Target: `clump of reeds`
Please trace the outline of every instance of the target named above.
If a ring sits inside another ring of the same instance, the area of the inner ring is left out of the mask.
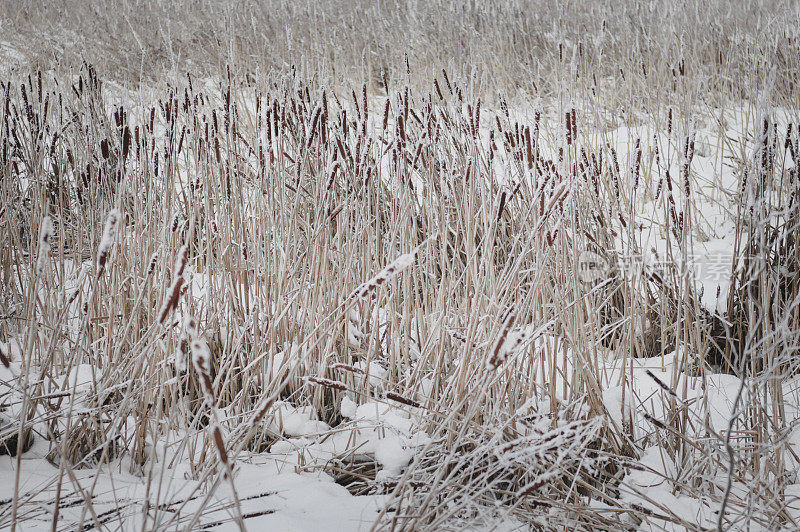
[[[140,106],[112,107],[95,70],[87,66],[66,85],[39,76],[2,88],[0,222],[6,227],[40,226],[40,240],[23,231],[0,231],[0,268],[9,309],[0,326],[2,338],[23,336],[30,386],[3,382],[2,406],[28,402],[24,426],[43,439],[64,483],[76,467],[130,461],[130,470],[141,475],[154,465],[158,443],[177,434],[180,442],[167,448],[165,462],[188,460],[191,473],[210,498],[221,479],[234,482],[238,454],[266,433],[276,400],[314,407],[324,422],[336,426],[343,420],[337,405],[343,395],[405,409],[431,438],[398,478],[377,483],[374,471],[352,463],[340,478],[358,477],[358,493],[383,491],[389,504],[378,525],[414,529],[473,524],[489,512],[532,524],[545,517],[562,526],[619,528],[657,518],[684,525],[676,511],[657,515],[620,498],[621,487],[644,447],[657,440],[669,458],[687,465],[674,490],[724,503],[726,518],[784,519],[776,498],[789,467],[785,414],[755,401],[748,415],[733,419],[726,436],[690,412],[688,392],[673,385],[690,374],[703,376],[708,364],[692,372],[688,358],[676,364],[673,381],[655,378],[666,415],[635,418],[648,399],[631,397],[632,357],[665,355],[679,348],[708,363],[716,334],[692,284],[672,271],[623,272],[616,251],[640,253],[641,203],[654,202],[674,257],[689,254],[695,229],[694,134],[672,125],[689,119],[689,108],[664,111],[659,100],[648,117],[680,147],[648,149],[642,136],[624,154],[586,126],[611,127],[589,102],[601,89],[595,79],[556,113],[546,93],[528,121],[475,85],[445,72],[427,89],[396,76],[384,78],[379,96],[366,83],[346,92],[298,75],[266,80],[228,74],[211,93],[188,78]],[[796,372],[797,277],[798,133],[789,128],[781,155],[774,125],[766,123],[758,159],[743,164],[742,192],[751,198],[739,215],[740,257],[766,257],[766,268],[736,270],[722,348],[735,371],[759,378],[746,386],[747,398],[780,397],[781,383]],[[731,463],[747,464],[748,473],[729,477],[761,487],[758,512],[708,480],[710,470],[728,470]],[[609,271],[587,280],[579,275],[583,250],[599,255]],[[625,390],[623,421],[608,410],[604,391],[611,385]],[[38,275],[60,280],[65,290],[30,288]],[[597,66],[585,47],[575,48],[575,68]],[[99,234],[93,277],[80,265]],[[617,382],[608,382],[608,362],[616,356],[624,363]],[[80,387],[68,377],[79,368],[92,377]],[[0,364],[15,371],[19,361],[0,351]],[[386,371],[379,385],[372,385],[372,362]],[[651,67],[639,82],[658,83],[658,67]],[[765,463],[774,474],[747,477]],[[703,444],[692,441],[685,427],[695,426]],[[737,430],[751,438],[747,444],[731,440]],[[686,77],[677,66],[670,82]],[[779,168],[790,157],[793,171]]]

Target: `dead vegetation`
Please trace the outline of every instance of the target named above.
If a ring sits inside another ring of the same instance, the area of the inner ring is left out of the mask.
[[[185,67],[182,51],[221,33],[210,17],[191,36],[186,22],[168,49],[152,27],[141,58],[77,65],[72,76],[33,69],[8,75],[0,88],[0,261],[4,376],[0,397],[0,451],[17,457],[38,441],[59,471],[59,490],[76,469],[124,464],[133,473],[148,476],[159,440],[180,436],[168,460],[189,462],[193,477],[212,487],[234,478],[237,456],[265,451],[288,437],[271,426],[276,400],[314,408],[322,422],[345,431],[342,398],[378,401],[415,414],[429,438],[399,475],[382,479],[377,461],[350,452],[319,467],[356,494],[387,493],[388,502],[375,525],[410,530],[484,524],[499,516],[546,528],[634,529],[644,521],[691,526],[680,512],[655,500],[648,508],[624,498],[625,480],[654,441],[682,474],[669,480],[675,492],[716,504],[720,529],[750,521],[765,526],[795,526],[782,494],[798,462],[787,439],[795,424],[783,387],[797,372],[800,294],[797,239],[800,154],[796,119],[783,131],[769,114],[749,122],[754,141],[724,163],[738,179],[730,290],[724,314],[709,312],[692,277],[681,267],[631,269],[623,260],[645,253],[643,204],[652,203],[671,266],[689,258],[704,229],[693,159],[698,108],[713,116],[745,95],[763,92],[765,101],[744,104],[753,113],[796,103],[794,39],[744,17],[755,4],[732,10],[742,32],[711,39],[705,29],[693,34],[695,46],[680,50],[653,25],[662,17],[688,34],[708,20],[725,22],[716,3],[693,18],[662,2],[647,14],[636,9],[612,19],[592,18],[591,9],[554,22],[555,34],[537,38],[533,19],[513,2],[494,11],[482,4],[453,21],[474,25],[513,61],[490,82],[489,52],[452,70],[437,69],[448,47],[437,58],[382,49],[373,63],[356,67],[348,47],[331,48],[332,28],[319,29],[313,13],[294,51],[278,49],[287,60],[325,48],[335,56],[284,74],[263,74],[261,62],[241,59],[245,44],[265,39],[248,25],[228,48],[214,44],[205,68],[217,77],[210,82],[191,75],[157,83],[138,101],[108,80],[144,81],[133,65]],[[704,390],[713,370],[742,378],[726,431],[698,416],[688,377]],[[676,355],[672,381],[651,374],[663,410],[650,410],[653,397],[632,397],[633,359]],[[668,145],[632,142],[628,153],[617,153],[612,140],[616,127],[644,124],[665,133]],[[26,500],[18,491],[0,506],[0,524],[23,522]],[[191,528],[201,522],[202,506],[192,515],[152,517],[155,528]],[[608,62],[590,39],[576,39],[577,28],[588,25],[587,34],[612,41],[605,54],[636,45]],[[763,31],[777,36],[772,48],[735,41]],[[752,62],[779,57],[766,87]],[[286,7],[273,24],[290,32],[300,8]],[[621,412],[609,412],[606,391],[612,385],[623,391]],[[19,14],[22,27],[47,16],[55,7]],[[604,267],[585,279],[584,252]],[[84,524],[104,525],[88,500]],[[409,32],[413,16],[401,13],[395,32]],[[340,64],[350,83],[325,82]],[[639,92],[608,92],[607,77]],[[86,56],[100,53],[102,39],[86,45]],[[239,22],[256,8],[225,13]],[[330,24],[349,25],[350,7]],[[416,46],[425,46],[436,32],[425,29]],[[370,374],[371,361],[387,370],[380,378]],[[62,29],[81,28],[85,22],[70,18]],[[107,25],[117,19],[101,9],[98,19]],[[703,70],[713,50],[717,72]],[[523,86],[531,95],[501,96]],[[247,522],[237,499],[236,523]],[[634,34],[621,42],[621,24]],[[542,99],[523,113],[532,95]],[[623,368],[608,377],[613,360]]]

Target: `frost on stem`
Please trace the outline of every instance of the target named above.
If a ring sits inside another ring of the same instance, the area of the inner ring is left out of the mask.
[[[106,218],[103,234],[98,248],[97,265],[97,275],[98,279],[104,273],[107,262],[115,240],[118,229],[121,214],[118,209],[112,209],[108,214]]]

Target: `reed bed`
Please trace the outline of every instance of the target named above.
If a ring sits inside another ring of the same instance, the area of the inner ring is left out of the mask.
[[[790,495],[799,462],[793,437],[800,405],[795,388],[800,327],[800,175],[796,35],[789,33],[798,9],[779,2],[680,8],[668,1],[627,8],[613,17],[606,2],[536,15],[515,1],[494,8],[479,2],[438,21],[431,6],[346,7],[328,21],[332,5],[265,7],[208,2],[95,10],[95,21],[115,30],[89,39],[78,1],[51,36],[72,32],[84,45],[84,57],[44,68],[48,40],[29,44],[30,63],[10,71],[0,87],[0,269],[3,281],[0,323],[0,453],[14,457],[14,496],[0,502],[0,525],[16,527],[47,512],[58,530],[63,495],[81,470],[96,471],[91,488],[80,488],[80,527],[115,527],[122,512],[95,511],[93,489],[104,470],[139,475],[151,494],[163,486],[154,463],[184,463],[198,487],[183,503],[148,502],[138,510],[147,529],[191,529],[225,523],[205,519],[224,483],[233,496],[229,523],[242,527],[270,512],[247,512],[236,480],[241,461],[294,442],[278,412],[312,409],[322,432],[347,429],[350,406],[374,403],[412,419],[421,438],[408,459],[394,471],[377,453],[366,461],[352,450],[304,469],[327,472],[356,495],[382,495],[383,504],[367,527],[407,530],[492,526],[500,522],[551,529],[798,527]],[[717,311],[684,266],[710,238],[707,205],[722,205],[733,229]],[[19,488],[32,447],[58,470],[49,510],[28,502],[32,494]],[[59,7],[25,10],[0,1],[15,16],[16,46]],[[708,514],[694,520],[638,483],[641,476],[663,484],[670,497],[701,501]],[[123,23],[149,13],[164,16],[163,28],[125,29]],[[627,259],[655,253],[667,266],[630,266]],[[353,22],[360,7],[387,26],[371,28]],[[650,132],[618,148],[619,129]],[[724,400],[710,394],[723,380],[736,393]],[[355,28],[348,43],[332,44],[343,28]],[[728,135],[733,114],[742,120],[736,139]],[[200,42],[209,46],[204,59],[189,51]],[[508,58],[506,69],[488,68],[496,57]],[[679,27],[689,46],[666,33]],[[701,135],[719,130],[717,147]],[[385,47],[407,38],[411,49]],[[710,35],[728,21],[737,29]],[[263,57],[245,57],[247,49],[266,51]]]

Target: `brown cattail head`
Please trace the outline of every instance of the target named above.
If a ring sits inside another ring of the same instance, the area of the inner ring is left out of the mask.
[[[686,137],[684,151],[684,165],[683,169],[684,185],[684,191],[687,199],[691,196],[690,173],[691,165],[695,151],[695,133]]]
[[[383,121],[382,128],[382,132],[385,132],[388,124],[389,113],[390,107],[390,100],[391,99],[387,98],[384,111]]]
[[[340,363],[336,363],[331,366],[331,369],[340,370],[356,373],[365,374],[364,370],[348,364]]]
[[[214,443],[220,460],[224,465],[229,466],[229,460],[227,452],[225,448],[224,441],[221,430],[219,426],[215,424],[213,427],[212,431]]]
[[[566,142],[568,146],[572,144],[573,140],[573,136],[572,135],[573,131],[572,120],[572,113],[569,111],[567,111],[565,116],[566,128]]]
[[[0,348],[0,364],[2,364],[6,369],[10,368],[10,361],[9,359],[4,352],[2,348]]]
[[[179,250],[173,272],[173,280],[167,293],[167,297],[163,304],[159,313],[159,323],[163,323],[168,315],[177,305],[180,295],[182,286],[184,282],[183,274],[187,260],[188,252],[188,247],[185,245]]]
[[[668,112],[667,135],[671,135],[672,131],[673,115],[673,111],[671,107]]]
[[[151,257],[146,274],[146,277],[149,277],[153,272],[154,271],[157,264],[158,258],[158,253],[156,250],[151,256]]]
[[[402,404],[416,408],[418,408],[421,406],[418,402],[411,399],[390,391],[386,393],[386,398],[393,401],[398,402]]]
[[[511,311],[506,318],[501,329],[500,334],[492,349],[490,357],[487,362],[488,367],[493,370],[498,368],[507,358],[509,350],[503,348],[507,340],[516,318],[515,312]]]
[[[305,381],[322,386],[326,388],[339,390],[343,391],[347,390],[347,385],[339,381],[320,377],[312,376],[307,376],[303,378]]]
[[[641,161],[641,150],[640,139],[638,137],[636,141],[634,153],[634,165],[633,170],[634,184],[633,188],[635,192],[638,188],[640,175]]]
[[[660,388],[670,395],[677,398],[677,393],[668,386],[660,379],[654,375],[650,369],[646,369],[646,374],[652,379],[653,379]]]

